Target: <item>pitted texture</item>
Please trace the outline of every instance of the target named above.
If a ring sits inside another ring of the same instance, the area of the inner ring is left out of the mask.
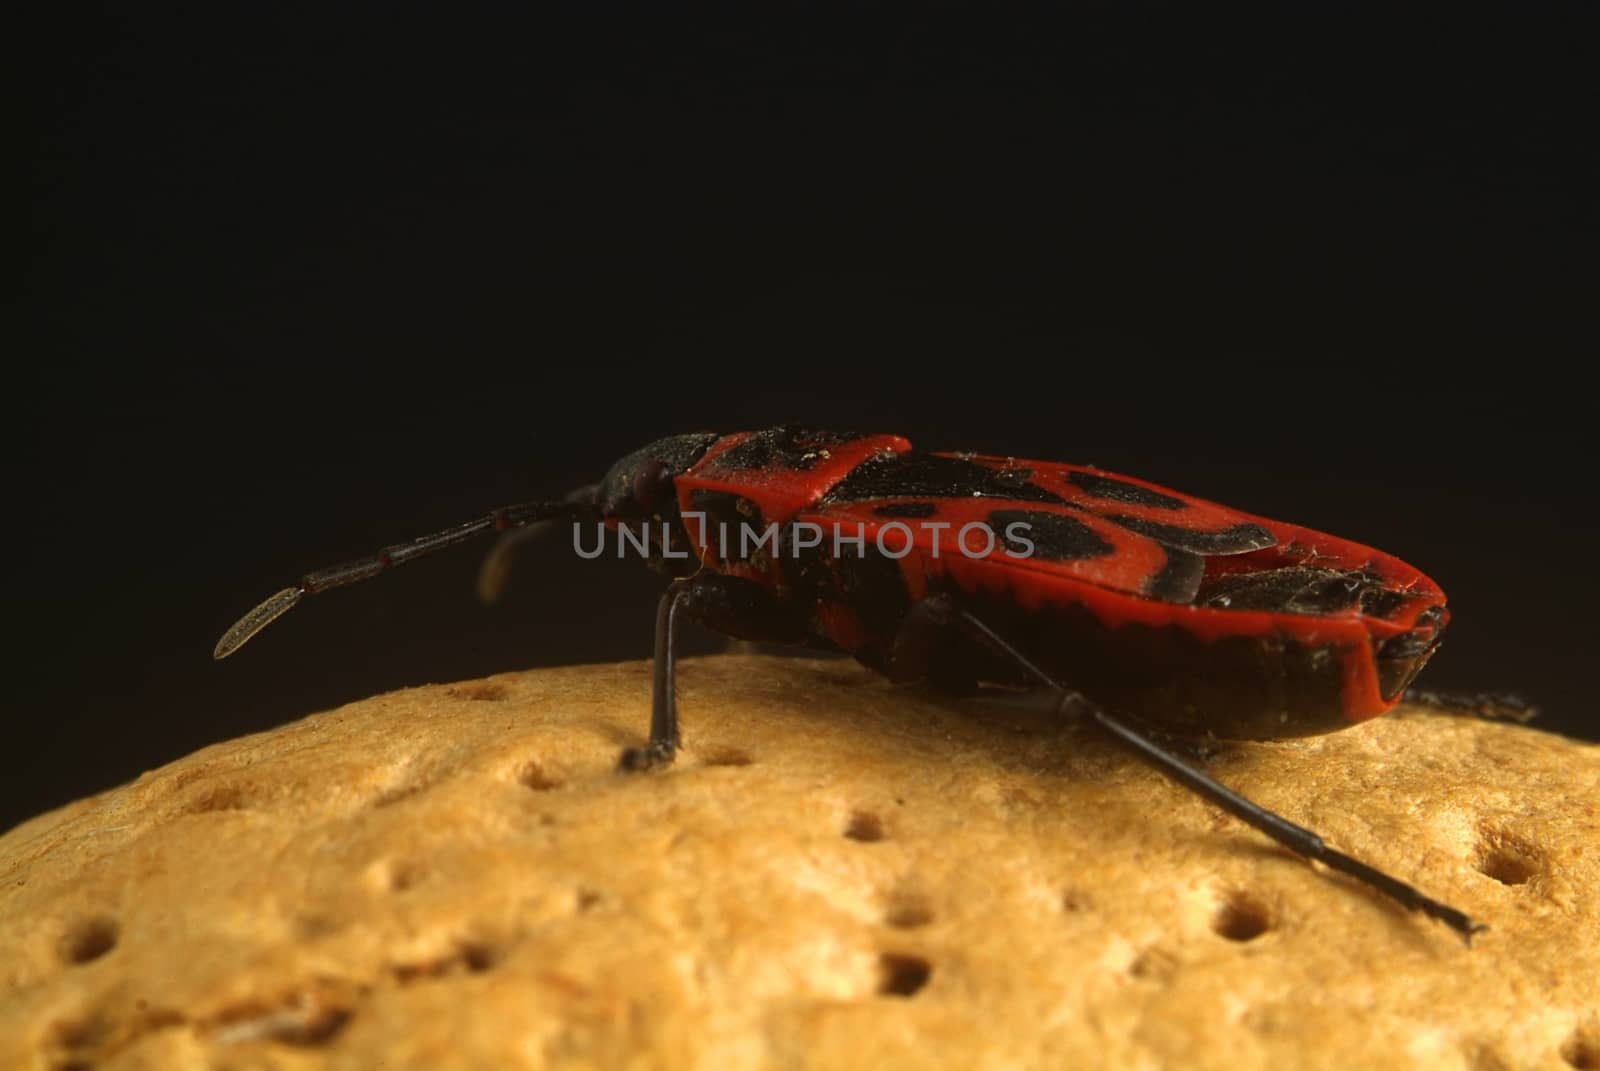
[[[203,750],[123,786],[32,820],[0,837],[0,1065],[9,1068],[1063,1068],[1600,1068],[1600,750],[1528,729],[1412,713],[1301,741],[1228,746],[1206,760],[1215,777],[1490,925],[1469,950],[1449,930],[1295,858],[1096,737],[1010,696],[953,701],[890,685],[847,662],[728,655],[684,662],[679,679],[686,746],[674,768],[638,776],[612,772],[621,747],[641,744],[650,706],[648,663],[550,669],[391,693]]]

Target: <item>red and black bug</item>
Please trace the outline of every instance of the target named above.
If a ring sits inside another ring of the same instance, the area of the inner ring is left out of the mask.
[[[1315,531],[1240,512],[1136,479],[1069,464],[918,450],[902,437],[780,428],[754,433],[680,435],[660,440],[619,460],[601,481],[562,500],[509,506],[470,523],[308,575],[247,613],[218,643],[214,657],[224,658],[304,596],[373,576],[386,568],[491,530],[516,540],[541,521],[590,520],[617,532],[648,526],[650,563],[675,578],[658,604],[650,741],[624,752],[618,766],[637,771],[672,761],[679,739],[674,684],[675,636],[684,617],[741,639],[837,648],[893,679],[964,690],[982,684],[1044,687],[1061,697],[1061,710],[1095,724],[1155,767],[1299,854],[1355,877],[1406,906],[1442,921],[1467,938],[1482,927],[1462,912],[1326,845],[1317,835],[1237,795],[1158,743],[1157,734],[1262,739],[1326,733],[1390,710],[1438,646],[1449,617],[1443,594],[1430,578],[1390,555]]]

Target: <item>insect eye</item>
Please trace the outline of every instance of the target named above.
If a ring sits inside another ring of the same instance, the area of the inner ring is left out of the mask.
[[[669,472],[665,463],[659,459],[651,459],[638,470],[633,478],[632,491],[634,499],[643,507],[647,509],[652,507],[671,482]]]

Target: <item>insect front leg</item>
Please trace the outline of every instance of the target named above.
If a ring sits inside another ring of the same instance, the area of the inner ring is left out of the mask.
[[[1090,721],[1158,770],[1303,857],[1312,859],[1354,878],[1412,910],[1419,910],[1451,927],[1469,943],[1472,934],[1486,928],[1462,912],[1429,897],[1413,887],[1327,845],[1315,832],[1291,822],[1233,791],[1156,743],[1148,735],[1059,683],[1018,648],[946,594],[936,594],[913,607],[895,640],[891,676],[913,677],[922,653],[931,650],[930,630],[958,630],[995,652],[1029,677],[1060,696],[1063,710]]]
[[[676,643],[681,619],[692,620],[738,639],[778,643],[801,643],[807,638],[807,623],[803,617],[757,582],[706,570],[673,582],[658,602],[655,631],[650,736],[646,747],[624,749],[617,767],[623,771],[642,771],[670,763],[680,742],[675,691]]]

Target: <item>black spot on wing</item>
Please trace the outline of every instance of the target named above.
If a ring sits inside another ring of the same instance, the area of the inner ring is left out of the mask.
[[[1201,605],[1218,608],[1316,615],[1334,614],[1356,609],[1371,614],[1369,607],[1387,606],[1391,611],[1404,596],[1385,589],[1380,578],[1364,572],[1307,566],[1290,566],[1256,572],[1224,574],[1204,583],[1196,598]]]
[[[904,501],[902,502],[891,502],[875,507],[872,512],[876,516],[902,518],[928,518],[938,513],[938,504],[927,501]]]
[[[1009,466],[994,471],[994,486],[1008,490],[1013,491],[1029,486],[1033,473],[1031,469]]]
[[[1204,555],[1224,555],[1240,553],[1272,546],[1277,542],[1272,534],[1262,526],[1251,523],[1243,523],[1217,531],[1196,530],[1177,525],[1162,524],[1132,517],[1117,515],[1107,519],[1129,530],[1144,535],[1165,545]]]
[[[1164,547],[1167,557],[1166,564],[1145,583],[1145,594],[1149,597],[1176,604],[1189,604],[1193,602],[1201,584],[1204,574],[1204,557],[1178,548]]]
[[[1048,511],[996,510],[990,513],[988,520],[998,543],[1013,556],[1049,561],[1072,561],[1104,556],[1113,552],[1115,548],[1091,528],[1071,516]]]
[[[996,470],[968,460],[916,452],[871,458],[863,462],[824,496],[823,502],[851,502],[894,497],[997,497],[1044,503],[1065,504],[1061,497],[1029,482],[1027,470]]]
[[[754,433],[742,442],[716,457],[709,467],[713,469],[744,470],[780,469],[804,471],[813,467],[831,447],[863,438],[861,434],[807,429],[787,425]]]
[[[1407,601],[1411,597],[1404,593],[1381,587],[1374,586],[1363,590],[1360,599],[1360,609],[1363,614],[1379,618],[1386,618]]]
[[[1068,481],[1090,496],[1131,505],[1137,505],[1170,510],[1180,510],[1187,507],[1187,503],[1183,500],[1108,476],[1085,472],[1074,472],[1068,477]]]

